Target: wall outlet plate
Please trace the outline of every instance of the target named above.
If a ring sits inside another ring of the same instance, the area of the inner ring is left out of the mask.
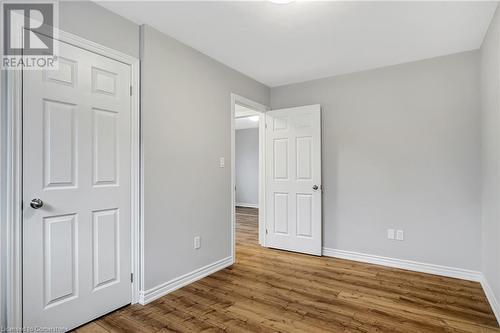
[[[387,229],[387,238],[389,239],[393,239],[391,240],[395,239],[395,230],[393,229]]]
[[[195,236],[194,239],[194,249],[199,249],[201,246],[201,240],[200,236]]]

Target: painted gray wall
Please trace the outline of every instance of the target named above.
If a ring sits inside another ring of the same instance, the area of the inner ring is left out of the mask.
[[[236,204],[247,204],[258,205],[259,179],[259,128],[238,129],[235,134],[235,167],[236,189]]]
[[[59,28],[65,31],[133,56],[139,59],[139,26],[136,24],[90,1],[61,1],[59,4]]]
[[[241,95],[263,104],[269,105],[269,88],[233,70],[195,50],[145,25],[142,30],[142,113],[144,165],[145,273],[145,286],[146,290],[231,255],[231,178],[230,174],[231,124],[231,104],[230,93]],[[197,235],[201,236],[201,250],[193,250],[193,238]],[[219,157],[226,157],[226,168],[219,168]]]
[[[500,14],[498,8],[481,47],[481,91],[482,113],[482,270],[497,299],[500,300],[500,229],[499,208],[500,190],[499,186],[500,148],[499,144],[500,136],[500,104],[499,100],[500,86],[499,70],[500,66]]]
[[[322,107],[323,127],[322,145],[324,198],[323,204],[324,246],[332,248],[480,271],[480,115],[479,84],[479,52],[473,51],[374,70],[279,87],[271,88],[271,107],[278,108],[320,103]],[[404,229],[405,241],[391,241],[386,238],[387,228]]]

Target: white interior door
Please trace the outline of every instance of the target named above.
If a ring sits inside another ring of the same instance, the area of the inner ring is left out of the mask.
[[[322,250],[321,167],[321,120],[320,105],[313,105],[270,111],[266,113],[266,245],[270,247],[309,254],[320,255]]]
[[[127,65],[68,44],[60,42],[59,70],[50,71],[24,71],[23,76],[23,318],[23,326],[73,328],[131,302],[131,268],[130,227],[131,186],[130,182],[131,164],[131,109],[130,92],[131,68]],[[31,206],[32,199],[40,199],[44,203],[36,202]]]

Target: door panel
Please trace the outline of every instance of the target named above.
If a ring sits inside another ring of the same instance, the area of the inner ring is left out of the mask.
[[[266,113],[266,216],[267,229],[266,244],[270,247],[311,254],[321,255],[322,240],[321,209],[321,123],[320,105],[309,106],[270,111]]]
[[[113,111],[94,108],[92,109],[93,121],[93,170],[94,186],[117,185],[118,175],[117,176],[118,168],[118,152],[117,113]]]
[[[58,101],[43,100],[43,140],[44,144],[43,151],[43,157],[44,179],[45,188],[64,187],[74,187],[76,184],[76,128],[75,105]]]
[[[23,322],[24,326],[57,327],[73,328],[129,303],[131,299],[131,271],[130,222],[131,190],[130,180],[131,138],[130,66],[68,44],[61,42],[59,69],[52,71],[23,71]],[[32,198],[40,198],[45,203],[38,210],[29,206]]]
[[[119,216],[117,208],[108,210],[93,212],[93,255],[94,289],[105,287],[108,285],[119,281],[120,250],[119,245]]]
[[[279,138],[274,140],[273,152],[274,176],[274,180],[287,180],[288,178],[289,167],[288,164],[288,157],[289,153],[288,151],[289,147],[288,143],[288,139]]]
[[[313,199],[311,194],[297,193],[296,197],[297,213],[297,236],[308,237],[312,237],[312,228],[313,220],[312,213]]]
[[[312,176],[312,137],[296,137],[296,155],[297,180],[311,180]]]
[[[44,294],[46,295],[45,306],[47,307],[66,302],[73,298],[78,296],[78,278],[77,269],[78,265],[77,248],[77,217],[74,213],[68,215],[47,217],[43,219],[44,237],[43,243],[45,283]]]
[[[288,193],[280,193],[276,192],[278,193],[274,193],[274,229],[275,233],[280,234],[288,235],[289,231],[288,226],[289,226],[288,219]]]

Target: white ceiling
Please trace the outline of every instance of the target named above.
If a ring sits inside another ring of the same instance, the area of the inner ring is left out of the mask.
[[[258,118],[259,112],[244,106],[237,104],[235,106],[235,128],[236,130],[252,128],[258,128],[259,126],[259,122],[257,121],[251,120],[248,118],[257,116]]]
[[[235,129],[237,130],[253,128],[258,128],[259,126],[259,122],[250,120],[249,117],[244,117],[242,118],[236,118],[235,121]]]
[[[157,1],[151,2],[140,1],[117,2],[112,1],[99,4],[139,24],[148,24],[190,46],[243,73],[269,86],[275,86],[429,58],[479,48],[498,3],[494,2],[329,2],[299,1],[284,5],[278,5],[267,1],[259,2],[174,2]]]
[[[237,104],[235,104],[235,116],[236,118],[241,117],[250,116],[259,115],[259,112],[245,106]]]

